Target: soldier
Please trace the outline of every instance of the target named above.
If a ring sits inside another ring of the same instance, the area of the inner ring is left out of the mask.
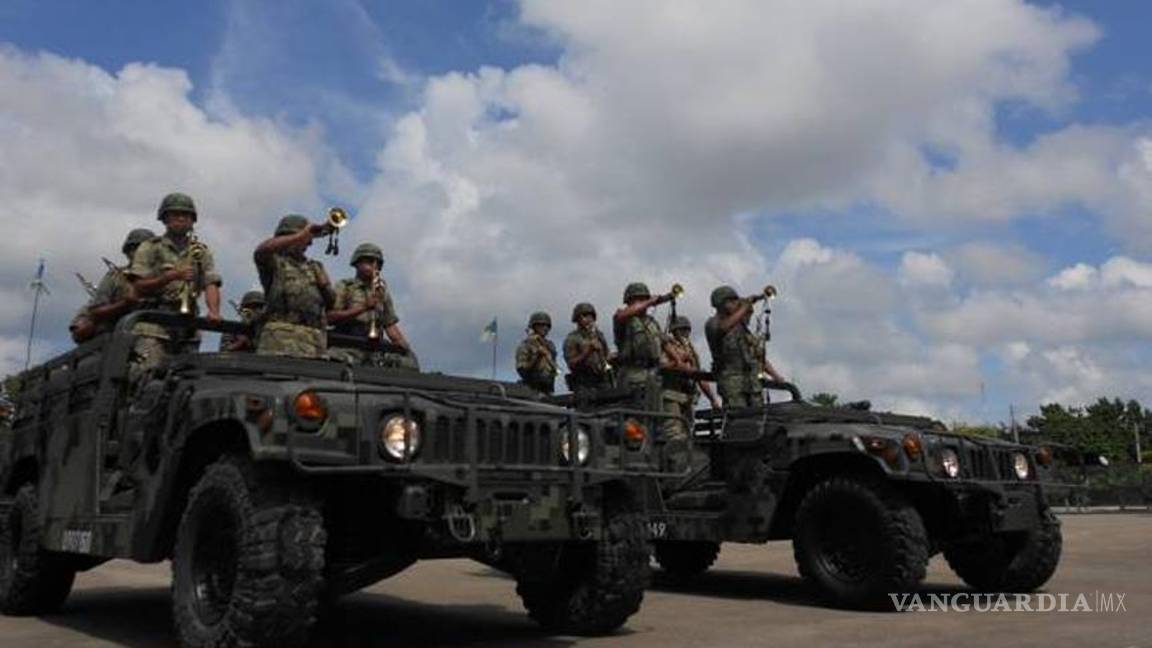
[[[310,224],[303,215],[292,214],[284,216],[279,222],[273,237],[261,243],[254,252],[254,259],[266,297],[264,321],[257,339],[256,352],[260,354],[290,356],[309,358],[325,358],[327,353],[326,314],[335,302],[335,295],[327,274],[321,262],[307,258],[305,253],[315,237],[329,233],[330,227],[324,224]]]
[[[133,310],[138,300],[127,275],[128,266],[118,267],[109,263],[109,267],[89,301],[77,314],[70,324],[69,328],[73,341],[79,344],[101,334],[112,330],[121,317]],[[122,246],[122,252],[130,263],[136,250],[143,242],[157,238],[151,229],[139,228],[129,232]]]
[[[156,217],[165,224],[165,234],[141,243],[134,254],[127,274],[134,290],[141,300],[140,307],[175,312],[186,306],[194,316],[198,311],[197,295],[203,291],[209,321],[220,321],[220,293],[221,277],[216,271],[212,254],[205,244],[198,241],[192,231],[197,219],[197,210],[191,197],[182,193],[171,193],[162,198]],[[189,335],[181,329],[170,329],[158,324],[141,322],[134,330],[138,337],[134,347],[133,380],[161,364],[170,355],[195,352],[199,348],[200,338],[198,332]]]
[[[577,326],[566,338],[563,345],[564,358],[569,368],[568,385],[579,400],[601,389],[613,386],[608,343],[596,324],[597,313],[593,305],[584,301],[575,306],[572,313],[572,322]]]
[[[328,313],[327,321],[334,326],[333,332],[362,337],[370,337],[371,332],[378,340],[381,333],[393,344],[406,350],[403,354],[394,353],[368,352],[355,348],[339,347],[333,355],[353,364],[363,364],[388,367],[418,368],[409,344],[400,327],[394,304],[387,285],[380,276],[383,260],[382,250],[372,243],[363,243],[354,250],[350,265],[356,269],[355,277],[342,280],[337,286],[334,309]]]
[[[664,420],[662,425],[666,442],[665,456],[671,470],[682,471],[687,468],[688,440],[694,416],[694,406],[697,399],[697,390],[706,397],[715,410],[721,407],[708,383],[691,375],[702,370],[699,357],[691,341],[691,323],[687,317],[678,316],[671,323],[669,335],[664,338],[661,357],[663,411],[675,417]]]
[[[644,390],[658,369],[662,351],[663,335],[659,325],[648,313],[649,309],[672,299],[670,294],[653,297],[645,283],[634,282],[627,285],[623,297],[624,306],[615,312],[613,318],[613,330],[617,351],[617,383],[634,391],[638,399],[646,397]]]
[[[760,296],[742,300],[731,286],[721,286],[712,291],[711,303],[716,312],[707,322],[705,332],[713,362],[713,373],[724,407],[749,407],[763,404],[763,392],[760,380],[761,371],[774,380],[784,382],[783,378],[756,348],[763,342],[750,331],[748,326],[754,303]]]
[[[244,294],[237,310],[241,321],[247,326],[247,332],[238,334],[228,333],[222,334],[220,341],[219,350],[223,352],[255,352],[255,344],[256,330],[261,321],[265,308],[265,300],[263,291],[253,290]]]
[[[558,372],[556,364],[557,351],[554,345],[547,337],[551,327],[551,320],[549,314],[542,312],[535,312],[529,319],[526,338],[516,349],[516,368],[523,383],[545,394],[554,394],[554,381]]]

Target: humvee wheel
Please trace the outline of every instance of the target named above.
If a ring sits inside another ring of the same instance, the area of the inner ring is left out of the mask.
[[[972,541],[953,544],[945,547],[944,555],[952,570],[971,587],[981,592],[1030,592],[1040,587],[1050,579],[1058,564],[1062,550],[1062,534],[1059,521],[1049,508],[1045,508],[1036,527],[1025,532],[998,534]]]
[[[710,568],[718,556],[720,549],[720,544],[712,542],[678,541],[659,541],[654,544],[654,551],[655,557],[662,569],[675,579],[686,580],[701,575]]]
[[[793,543],[795,559],[801,576],[814,586],[820,595],[834,605],[884,609],[892,606],[888,593],[912,591],[924,579],[929,558],[929,544],[922,520],[914,507],[879,483],[871,483],[852,478],[836,477],[818,484],[804,498],[797,511]]]
[[[33,615],[56,611],[62,606],[72,588],[76,571],[61,558],[39,547],[38,500],[35,485],[28,484],[20,488],[5,519],[0,521],[0,612],[9,615]]]
[[[602,635],[614,631],[639,609],[649,578],[650,546],[647,540],[647,529],[642,516],[631,511],[614,514],[606,520],[604,537],[599,542],[567,543],[557,546],[528,546],[523,548],[516,571],[517,590],[530,616],[550,632],[575,635]]]
[[[260,475],[247,459],[225,458],[209,466],[191,492],[181,521],[172,561],[174,619],[183,645],[201,648],[230,648],[236,646],[296,646],[304,643],[315,620],[323,583],[325,536],[322,516],[315,506],[294,502],[269,475]]]

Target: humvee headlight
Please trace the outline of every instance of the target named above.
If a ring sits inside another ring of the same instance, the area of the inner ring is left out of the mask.
[[[1021,453],[1015,453],[1013,456],[1013,469],[1017,478],[1021,480],[1024,480],[1028,478],[1030,474],[1030,467],[1026,456]]]
[[[940,458],[941,467],[946,475],[950,478],[957,478],[960,473],[960,463],[958,454],[952,449],[946,448],[941,451]]]
[[[406,461],[412,458],[419,449],[421,440],[419,424],[414,420],[401,415],[393,415],[383,420],[378,433],[378,444],[382,455],[387,458],[399,461]]]
[[[583,429],[577,427],[576,436],[576,462],[584,466],[588,460],[590,452],[590,438],[587,432]],[[567,429],[561,429],[560,447],[561,455],[565,463],[572,463],[569,433]]]
[[[311,427],[320,427],[328,417],[328,407],[326,402],[317,392],[306,390],[299,393],[293,401],[293,411],[296,418],[301,424]]]

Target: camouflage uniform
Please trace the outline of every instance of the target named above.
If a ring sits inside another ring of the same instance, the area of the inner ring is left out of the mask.
[[[697,397],[697,385],[695,379],[675,371],[666,371],[662,376],[662,385],[661,396],[663,412],[671,416],[662,422],[663,435],[666,442],[665,450],[666,470],[681,471],[688,469],[689,446],[688,442],[695,416],[694,407]],[[671,364],[672,359],[669,348],[679,357],[688,357],[692,370],[697,371],[701,368],[699,357],[690,339],[686,336],[682,338],[670,333],[665,339],[664,359]],[[676,317],[672,325],[672,332],[681,329],[690,329],[690,323],[686,317]]]
[[[264,294],[260,291],[249,291],[242,297],[239,315],[242,323],[248,327],[246,333],[239,334],[233,333],[223,333],[220,338],[219,351],[244,352],[255,352],[255,345],[254,341],[258,334],[259,327],[263,320],[263,313],[265,306]]]
[[[643,398],[645,389],[658,371],[662,350],[663,333],[657,321],[648,314],[631,317],[625,322],[614,322],[613,331],[618,352],[616,361],[618,384],[637,392],[639,398]],[[648,298],[650,294],[645,284],[634,283],[627,286],[625,293],[625,304],[632,297]]]
[[[714,291],[713,305],[719,311],[708,320],[705,329],[706,336],[713,361],[712,372],[725,407],[749,407],[763,404],[763,393],[758,374],[760,369],[755,353],[757,338],[749,329],[746,322],[741,322],[725,333],[720,329],[720,322],[726,317],[720,313],[716,295],[721,289]],[[735,297],[735,291],[730,289],[731,295]]]
[[[532,326],[536,324],[546,324],[551,327],[551,318],[545,313],[534,313],[529,320],[529,334],[516,349],[516,370],[525,384],[545,394],[554,394],[557,369],[556,363],[557,351],[555,345],[549,340],[533,331]]]
[[[405,354],[375,351],[371,352],[356,348],[334,346],[332,356],[354,364],[387,367],[418,368],[412,355]],[[336,288],[334,310],[345,310],[363,305],[369,300],[373,290],[371,285],[356,278],[349,278],[341,281]],[[399,322],[391,295],[386,283],[382,282],[382,294],[376,309],[377,324],[381,331]],[[355,317],[333,325],[333,332],[352,336],[367,337],[373,313],[367,311]]]
[[[264,322],[257,339],[257,354],[303,357],[308,358],[325,358],[327,352],[326,313],[335,298],[322,263],[302,256],[276,253],[254,258],[266,298]],[[276,231],[277,236],[289,234],[308,226],[307,218],[290,214],[282,219]]]
[[[126,274],[128,266],[108,270],[97,286],[95,294],[90,298],[89,302],[76,313],[69,327],[70,331],[77,328],[83,320],[91,321],[95,330],[93,336],[111,332],[120,318],[113,320],[100,320],[90,317],[91,309],[123,300],[131,293],[131,283]]]
[[[582,315],[596,316],[596,310],[592,304],[584,302],[574,305],[571,321],[578,326],[566,336],[563,345],[563,353],[570,372],[567,377],[568,386],[578,399],[594,394],[598,390],[612,386],[613,380],[608,354],[609,347],[604,335],[593,325],[588,331],[580,327],[579,320]],[[600,350],[591,352],[582,362],[576,363],[576,359],[591,345],[599,343]]]
[[[136,325],[134,332],[138,337],[133,349],[134,359],[132,371],[134,381],[163,363],[169,356],[195,352],[199,349],[200,339],[198,331],[190,334],[180,329],[170,329],[158,324],[142,322]],[[190,237],[182,245],[166,234],[140,244],[126,273],[133,279],[150,279],[171,269],[192,266]],[[182,291],[189,282],[178,280],[166,284],[159,293],[141,297],[139,309],[179,312]],[[202,259],[199,263],[200,283],[196,292],[209,284],[222,285],[222,278],[216,271],[212,253],[205,245]],[[162,221],[167,210],[196,211],[190,198],[182,194],[170,194],[163,199],[157,216]],[[191,304],[193,317],[198,313],[199,304],[195,301]]]

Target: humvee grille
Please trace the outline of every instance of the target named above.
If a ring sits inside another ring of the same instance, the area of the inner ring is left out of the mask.
[[[505,422],[498,419],[478,417],[476,421],[477,447],[477,463],[481,465],[557,465],[559,461],[559,451],[554,442],[555,427],[547,423],[524,421]],[[437,416],[426,441],[426,449],[423,456],[424,463],[469,463],[465,417]]]

